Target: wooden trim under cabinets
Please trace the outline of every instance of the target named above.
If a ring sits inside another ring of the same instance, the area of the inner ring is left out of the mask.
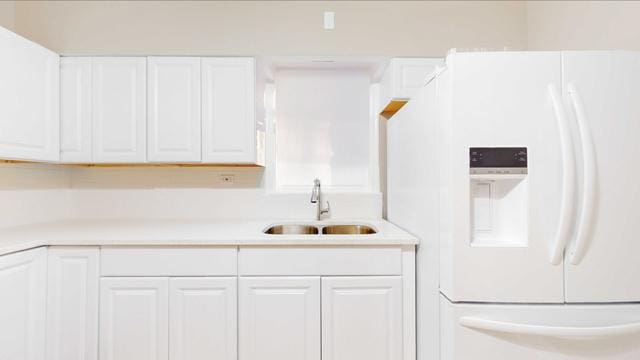
[[[409,101],[407,100],[391,100],[387,105],[381,112],[380,115],[387,119],[389,119],[398,111]]]
[[[227,164],[221,163],[217,164],[211,163],[57,163],[33,161],[11,160],[0,160],[0,164],[38,164],[57,165],[83,167],[227,167],[250,168],[264,168],[264,165],[254,164]]]

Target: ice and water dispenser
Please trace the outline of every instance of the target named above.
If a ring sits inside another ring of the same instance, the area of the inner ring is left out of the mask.
[[[527,179],[528,171],[527,148],[523,147],[477,147],[469,149],[470,203],[470,213],[471,246],[494,246],[498,247],[521,246],[526,246],[528,241],[528,183]]]

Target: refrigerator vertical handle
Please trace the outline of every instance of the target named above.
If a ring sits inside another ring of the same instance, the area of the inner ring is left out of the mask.
[[[597,171],[595,148],[587,121],[583,103],[581,98],[576,88],[573,84],[569,83],[567,87],[568,93],[573,105],[575,113],[582,145],[581,149],[583,161],[583,171],[582,204],[577,229],[576,241],[570,255],[570,262],[575,265],[579,264],[586,252],[589,241],[595,211]]]
[[[562,193],[558,226],[551,249],[551,255],[550,260],[551,264],[556,265],[560,264],[563,258],[565,249],[569,239],[575,203],[575,189],[574,187],[576,174],[574,152],[569,125],[561,96],[557,88],[554,84],[549,84],[548,89],[554,109],[557,122],[560,139],[562,163]]]

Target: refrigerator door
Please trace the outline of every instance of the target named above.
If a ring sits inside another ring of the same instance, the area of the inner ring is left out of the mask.
[[[442,139],[451,139],[441,147],[440,161],[444,164],[441,198],[441,290],[451,301],[484,302],[526,302],[559,303],[564,302],[562,255],[554,265],[551,260],[552,247],[567,240],[571,212],[570,201],[566,201],[572,186],[563,183],[563,175],[572,178],[574,162],[567,151],[572,148],[567,132],[559,131],[566,126],[560,93],[561,75],[561,58],[559,52],[505,52],[501,53],[457,53],[448,58],[451,92],[451,117],[442,133]],[[528,168],[526,174],[470,174],[474,147],[485,148],[505,147],[523,148],[527,155]]]
[[[640,247],[640,170],[637,166],[640,158],[640,80],[640,52],[563,52],[563,86],[566,106],[577,125],[574,133],[581,134],[577,140],[578,188],[577,196],[580,207],[577,213],[576,235],[566,254],[566,302],[640,302],[640,262],[638,258]]]
[[[443,298],[441,304],[441,360],[448,360],[587,360],[603,359],[610,360],[630,360],[640,358],[640,305],[501,305],[453,304]]]

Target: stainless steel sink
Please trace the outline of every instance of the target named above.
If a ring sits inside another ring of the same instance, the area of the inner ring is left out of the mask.
[[[348,225],[327,225],[322,228],[322,234],[333,235],[362,235],[375,234],[376,230],[370,226],[364,225],[354,225],[350,224]]]
[[[264,230],[264,234],[283,235],[352,235],[365,235],[378,233],[373,227],[362,224],[329,224],[325,225],[289,224],[275,224]]]
[[[275,225],[268,228],[263,232],[266,234],[299,235],[311,235],[319,233],[319,228],[315,226],[308,225],[292,224],[285,224],[281,225]]]

